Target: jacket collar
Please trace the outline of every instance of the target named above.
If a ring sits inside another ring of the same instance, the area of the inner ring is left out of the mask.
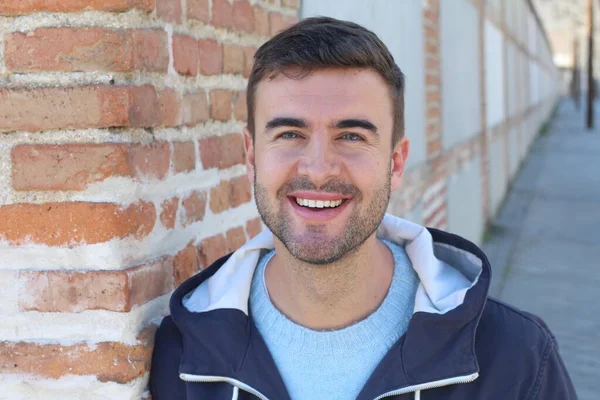
[[[386,214],[376,236],[396,242],[404,247],[421,281],[415,299],[415,310],[406,333],[384,358],[361,392],[359,399],[372,399],[385,392],[397,388],[479,372],[474,350],[475,331],[486,300],[491,275],[489,263],[482,251],[472,243],[455,235],[424,227]],[[249,317],[248,300],[252,275],[262,251],[272,249],[274,245],[272,232],[264,231],[232,254],[216,261],[212,266],[185,282],[176,290],[171,299],[171,314],[182,333],[185,349],[180,372],[192,374],[230,377],[252,386],[271,399],[290,399],[282,380],[266,346]]]

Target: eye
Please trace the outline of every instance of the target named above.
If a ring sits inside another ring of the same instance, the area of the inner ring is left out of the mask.
[[[291,131],[287,131],[289,132],[285,132],[279,135],[278,138],[287,139],[297,139],[301,137],[299,133]]]
[[[352,133],[347,133],[340,136],[340,139],[350,141],[362,141],[364,140],[362,136],[358,134]]]

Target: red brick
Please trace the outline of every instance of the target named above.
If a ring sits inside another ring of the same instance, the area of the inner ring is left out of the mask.
[[[272,36],[276,34],[294,24],[298,22],[298,19],[295,17],[280,14],[280,13],[271,12],[269,15],[270,35]]]
[[[179,24],[182,22],[182,17],[181,0],[156,0],[156,6],[157,16],[163,20],[167,22]]]
[[[182,216],[182,224],[184,227],[191,224],[195,222],[202,221],[204,217],[206,209],[206,197],[205,193],[198,191],[193,191],[190,195],[183,199],[182,204],[183,208],[185,212]]]
[[[268,12],[259,6],[254,6],[254,23],[255,33],[261,36],[265,36],[265,37],[270,35],[270,29]]]
[[[146,12],[153,12],[155,5],[154,0],[29,0],[25,1],[21,0],[3,0],[0,4],[0,15],[20,15],[46,11],[49,12],[76,12],[86,10],[97,10],[113,12],[121,12],[133,9],[139,9]]]
[[[198,72],[199,60],[199,54],[198,41],[190,36],[175,34],[173,36],[173,49],[174,67],[177,72],[182,75],[196,76]]]
[[[282,0],[282,6],[287,7],[298,9],[300,6],[300,0]]]
[[[244,63],[243,76],[247,78],[250,76],[252,70],[254,59],[254,55],[257,49],[255,47],[251,46],[246,46],[243,48],[244,54]]]
[[[232,229],[231,229],[226,232],[227,250],[229,252],[234,252],[246,243],[246,235],[243,227],[237,227]]]
[[[190,141],[185,142],[173,142],[173,163],[175,172],[187,172],[191,171],[195,169],[196,159],[195,147],[194,142]]]
[[[254,20],[253,7],[246,1],[236,1],[233,5],[233,25],[234,29],[248,33],[252,33],[254,30]]]
[[[19,306],[21,311],[60,312],[79,312],[100,309],[121,312],[129,312],[134,306],[143,304],[173,289],[173,282],[171,276],[172,267],[171,262],[167,257],[144,265],[124,270],[112,271],[88,271],[84,272],[60,271],[20,272],[20,277],[24,282],[19,294]]]
[[[176,287],[195,274],[199,270],[198,265],[198,253],[196,248],[191,241],[190,243],[175,256],[173,262],[173,273]]]
[[[426,95],[426,102],[429,103],[434,103],[439,104],[440,100],[440,92],[438,91],[434,91],[436,92],[427,92]]]
[[[129,93],[129,112],[128,116],[132,126],[154,127],[160,125],[161,111],[158,95],[154,87],[150,85],[132,87]]]
[[[26,203],[8,205],[0,207],[0,236],[13,245],[22,245],[29,242],[43,244],[50,246],[75,246],[81,244],[90,244],[106,242],[114,238],[123,238],[131,236],[140,239],[146,236],[153,230],[156,218],[156,210],[152,203],[140,202],[125,208],[113,203],[66,202],[62,203],[30,204]]]
[[[199,145],[202,164],[205,169],[216,168],[222,169],[231,167],[238,164],[243,164],[245,160],[245,153],[242,134],[228,134],[220,137],[214,136],[201,140]]]
[[[181,123],[181,116],[180,112],[181,106],[181,102],[180,97],[176,90],[171,88],[160,91],[158,94],[158,98],[160,111],[160,125],[172,127],[177,126]]]
[[[209,118],[208,101],[207,103],[206,93],[202,90],[199,91],[185,94],[184,96],[182,108],[182,114],[183,124],[187,126],[194,126],[202,122],[207,122]]]
[[[7,69],[14,71],[114,71],[118,72],[129,71],[133,70],[133,41],[131,35],[125,31],[116,31],[100,28],[42,28],[28,33],[13,33],[7,37],[5,54]]]
[[[168,142],[161,141],[143,145],[136,145],[129,149],[127,156],[131,169],[132,176],[138,180],[145,181],[161,180],[165,178],[169,170],[171,153],[170,147]]]
[[[239,121],[247,121],[247,108],[246,95],[246,91],[238,92],[234,101],[234,109],[235,119]]]
[[[199,42],[199,63],[200,73],[204,75],[215,75],[220,74],[223,70],[223,50],[220,43],[212,39],[201,39]]]
[[[439,86],[441,82],[439,74],[426,73],[425,80],[426,87],[427,86],[431,85],[438,86]],[[434,70],[439,71],[439,67]]]
[[[243,47],[237,45],[229,44],[225,44],[223,47],[223,73],[230,73],[234,74],[239,73],[243,73],[245,64],[244,57],[244,51]]]
[[[174,228],[176,219],[177,212],[179,201],[179,197],[172,197],[174,198],[164,200],[161,205],[161,210],[160,219],[165,228],[170,229]]]
[[[22,272],[20,276],[24,282],[19,294],[19,306],[21,311],[62,312],[81,312],[87,310],[102,309],[114,311],[125,311],[127,307],[127,290],[128,286],[127,275],[122,271],[97,271],[81,272],[59,271],[44,271],[42,272]]]
[[[246,224],[246,231],[249,238],[252,238],[259,234],[262,230],[262,224],[260,218],[255,218],[251,220],[249,220]]]
[[[226,0],[213,0],[212,9],[212,25],[223,28],[233,28],[233,8],[231,4]]]
[[[112,176],[130,176],[131,172],[127,158],[127,152],[124,146],[116,144],[67,144],[65,145],[20,145],[13,148],[12,153],[12,171],[13,189],[18,190],[83,190],[91,183],[100,181]]]
[[[37,131],[53,129],[67,129],[121,127],[149,127],[158,125],[160,114],[158,100],[155,90],[152,86],[133,87],[129,86],[80,86],[63,88],[34,88],[0,89],[0,132],[20,130],[31,131]]]
[[[233,92],[229,90],[217,89],[210,91],[210,117],[215,120],[222,121],[227,121],[231,119],[232,109],[233,96]]]
[[[83,343],[66,346],[62,344],[41,344],[30,342],[12,342],[6,341],[0,342],[0,374],[34,375],[54,379],[69,375],[96,376],[99,381],[106,382],[128,383],[147,374],[150,368],[154,336],[157,328],[152,324],[138,335],[138,343],[132,346],[117,342],[105,342],[97,343],[91,346],[87,343]]]
[[[212,212],[216,214],[220,213],[230,208],[238,207],[239,206],[250,201],[252,197],[250,185],[248,179],[244,176],[236,178],[234,178],[228,181],[222,181],[215,187],[211,189],[210,196],[210,207]]]
[[[206,23],[210,22],[210,17],[209,0],[187,0],[187,14],[188,18],[195,19],[202,22]]]
[[[133,58],[133,68],[136,70],[145,70],[151,72],[167,72],[169,63],[169,57],[167,33],[161,30],[137,30],[133,32],[134,49]]]
[[[128,277],[129,289],[128,306],[127,311],[136,306],[142,305],[147,303],[151,300],[167,293],[173,289],[173,259],[170,257],[162,257],[162,258],[138,267],[132,268],[125,271]]]
[[[197,247],[198,251],[198,260],[202,268],[206,268],[219,258],[227,254],[228,252],[228,247],[226,239],[224,235],[221,234],[213,236],[204,239]]]

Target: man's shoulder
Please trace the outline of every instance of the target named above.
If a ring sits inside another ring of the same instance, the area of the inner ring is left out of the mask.
[[[478,326],[475,345],[479,363],[482,368],[487,365],[491,368],[498,368],[506,371],[510,370],[512,374],[521,375],[535,373],[539,368],[544,358],[556,345],[554,337],[546,323],[539,317],[531,313],[523,311],[513,306],[494,298],[488,298]]]
[[[512,305],[498,299],[492,297],[488,297],[480,322],[480,328],[492,327],[494,333],[510,337],[517,334],[523,341],[528,339],[536,341],[539,340],[545,341],[554,338],[550,329],[543,319],[532,313],[524,311]]]

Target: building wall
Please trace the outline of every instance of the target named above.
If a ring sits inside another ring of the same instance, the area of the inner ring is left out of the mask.
[[[34,1],[9,0],[0,2],[0,294],[0,398],[9,400],[126,399],[148,398],[147,385],[155,326],[168,311],[168,300],[174,287],[215,259],[236,248],[261,229],[244,166],[242,131],[246,118],[245,89],[255,49],[271,35],[297,20],[299,1],[269,1],[188,0]]]
[[[486,222],[497,210],[509,184],[557,97],[557,75],[544,34],[528,0],[375,0],[371,1],[263,0],[115,0],[105,2],[40,0],[35,2],[0,1],[0,266],[0,399],[147,399],[147,384],[154,329],[168,310],[168,298],[177,285],[262,230],[245,172],[241,132],[246,120],[245,89],[255,49],[272,35],[302,17],[319,14],[354,20],[379,33],[406,75],[406,133],[413,145],[402,187],[394,193],[388,211],[429,226],[450,230],[480,243]]]

